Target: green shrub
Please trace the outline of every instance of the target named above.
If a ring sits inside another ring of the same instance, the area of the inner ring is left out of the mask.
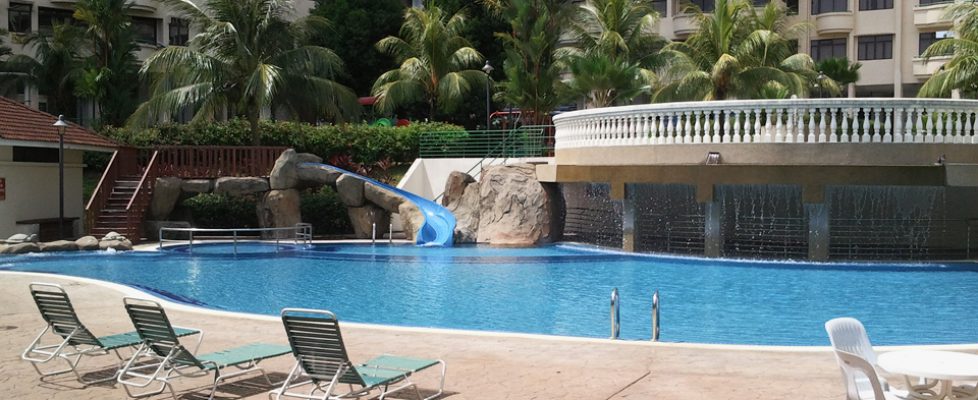
[[[221,194],[208,194],[199,194],[183,201],[182,205],[190,210],[195,226],[201,228],[254,228],[259,227],[257,215],[257,198],[253,196],[234,197]]]
[[[353,232],[347,212],[347,207],[342,203],[334,190],[328,187],[317,190],[303,191],[300,196],[300,210],[303,222],[312,224],[315,234],[347,234]]]

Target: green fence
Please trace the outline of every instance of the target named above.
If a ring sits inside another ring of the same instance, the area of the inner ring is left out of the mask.
[[[487,158],[536,157],[549,156],[552,152],[552,140],[548,140],[549,127],[541,126],[523,127],[511,130],[465,131],[444,131],[423,133],[420,138],[420,158]]]

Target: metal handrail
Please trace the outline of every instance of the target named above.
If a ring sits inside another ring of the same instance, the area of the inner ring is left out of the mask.
[[[244,232],[293,232],[292,240],[294,244],[310,244],[313,237],[313,229],[311,224],[305,223],[300,223],[290,227],[262,228],[184,228],[162,227],[159,230],[159,240],[158,249],[162,251],[165,242],[187,242],[191,253],[193,252],[194,236],[195,233],[231,233],[234,254],[237,254],[237,247],[239,239],[239,233]],[[164,232],[185,232],[189,233],[188,240],[178,239],[166,239]],[[277,237],[274,240],[278,245],[282,239]]]
[[[619,338],[620,334],[620,304],[618,290],[617,288],[614,288],[611,294],[610,314],[611,324],[611,335],[610,339],[614,340]]]
[[[660,325],[659,313],[660,303],[659,291],[655,290],[652,296],[652,300],[651,319],[652,328],[651,341],[655,342],[659,341]]]

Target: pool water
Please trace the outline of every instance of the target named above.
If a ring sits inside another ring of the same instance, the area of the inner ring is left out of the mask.
[[[408,245],[317,245],[307,248],[239,243],[236,256],[231,245],[221,244],[154,252],[44,254],[0,257],[0,269],[45,272],[93,278],[131,285],[182,301],[218,309],[274,315],[283,307],[325,308],[334,311],[341,320],[379,324],[608,338],[610,291],[618,287],[621,301],[621,338],[646,341],[650,336],[651,293],[658,288],[661,299],[661,341],[677,342],[782,345],[829,345],[822,324],[833,317],[850,316],[863,320],[875,345],[978,343],[978,266],[973,264],[815,263],[741,261],[645,256],[600,251],[591,248],[561,245],[524,249],[504,249],[480,247],[424,248]]]

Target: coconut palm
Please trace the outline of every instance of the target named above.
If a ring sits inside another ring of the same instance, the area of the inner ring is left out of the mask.
[[[33,50],[34,56],[22,53],[9,56],[0,66],[0,92],[7,93],[18,87],[29,86],[35,87],[47,97],[47,111],[56,114],[75,115],[74,84],[82,73],[84,66],[83,56],[77,51],[87,46],[82,30],[76,26],[64,24],[56,24],[50,33],[35,33],[19,37],[18,41],[26,48]]]
[[[644,75],[654,76],[654,70],[664,65],[664,60],[659,54],[659,50],[669,42],[659,35],[655,25],[658,15],[648,0],[589,0],[579,6],[573,27],[575,31],[579,48],[599,52],[613,60],[636,64],[642,69]]]
[[[88,64],[80,78],[76,83],[76,94],[93,100],[92,106],[98,113],[102,122],[111,125],[121,125],[134,109],[134,99],[132,94],[136,92],[138,63],[135,53],[138,49],[131,26],[132,1],[126,0],[79,0],[75,6],[74,18],[82,23],[89,50]]]
[[[761,97],[760,91],[769,82],[776,82],[792,95],[805,96],[817,76],[813,61],[809,55],[796,53],[787,36],[798,29],[785,23],[786,11],[781,3],[771,2],[758,13],[749,0],[716,0],[714,13],[706,14],[695,8],[691,10],[700,28],[684,42],[670,43],[662,52],[671,59],[663,77],[668,83],[656,92],[654,99],[660,101],[744,99]],[[831,82],[826,85],[830,93],[839,89]]]
[[[7,30],[0,29],[0,60],[8,56],[13,54],[12,49],[4,44],[4,38],[6,38],[8,34]]]
[[[293,0],[199,0],[200,6],[189,0],[161,0],[161,2],[189,20],[198,32],[186,46],[169,46],[157,52],[144,63],[139,73],[152,81],[150,99],[140,105],[130,119],[130,124],[143,125],[150,124],[189,109],[195,112],[194,120],[212,119],[224,113],[231,116],[245,116],[250,123],[252,144],[260,144],[260,118],[263,111],[276,110],[286,111],[298,116],[331,117],[341,121],[352,118],[360,111],[355,94],[349,89],[333,80],[344,64],[330,49],[305,44],[313,29],[322,29],[327,22],[320,17],[309,17],[292,22],[288,18],[293,12]]]
[[[629,101],[648,91],[649,87],[647,80],[642,76],[642,70],[637,64],[615,59],[600,51],[592,51],[579,55],[571,56],[568,66],[572,76],[566,83],[569,92],[572,96],[585,99],[585,108],[606,107]]]
[[[503,91],[499,97],[506,102],[521,109],[526,122],[532,124],[544,123],[549,113],[563,101],[565,90],[561,75],[565,67],[561,61],[567,55],[560,47],[562,34],[572,19],[573,6],[570,0],[487,0],[487,4],[511,25],[509,31],[495,34],[502,41],[505,51],[504,71],[507,79],[502,86]]]
[[[950,97],[952,90],[959,90],[969,97],[973,97],[978,94],[978,88],[975,84],[978,80],[978,3],[970,2],[959,2],[949,6],[944,17],[955,22],[953,29],[954,36],[937,41],[928,47],[923,54],[924,59],[951,54],[951,57],[938,72],[931,76],[922,86],[918,94],[921,97]]]
[[[429,118],[433,118],[436,110],[453,111],[462,102],[474,88],[481,88],[487,76],[479,69],[483,60],[481,54],[473,48],[461,34],[465,27],[466,19],[463,13],[448,15],[435,5],[425,9],[407,8],[398,38],[390,35],[376,43],[377,49],[393,57],[400,66],[384,73],[376,80],[372,92],[376,99],[375,107],[382,112],[391,112],[398,107],[423,102],[428,106]]]
[[[817,70],[824,74],[824,77],[830,79],[841,88],[845,88],[859,80],[859,70],[863,64],[858,62],[852,63],[846,58],[840,57],[838,58],[828,58],[817,63]]]

